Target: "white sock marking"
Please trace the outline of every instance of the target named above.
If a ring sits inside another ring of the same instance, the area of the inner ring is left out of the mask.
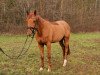
[[[48,67],[48,72],[52,72],[51,71]]]
[[[67,60],[65,58],[64,61],[63,66],[65,67],[67,63]]]
[[[43,69],[42,66],[39,70],[40,71],[44,70]]]

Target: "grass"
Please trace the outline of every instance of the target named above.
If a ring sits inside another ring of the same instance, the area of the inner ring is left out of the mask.
[[[32,44],[28,52],[19,59],[17,60],[13,59],[13,60],[10,59],[0,52],[0,75],[100,75],[100,33],[98,32],[96,33],[85,33],[71,34],[70,42],[70,46],[71,54],[72,55],[68,56],[68,62],[66,67],[62,67],[62,62],[63,64],[62,57],[62,52],[61,48],[58,43],[52,44],[52,72],[47,73],[47,51],[45,47],[45,67],[44,71],[40,72],[39,73],[40,61],[40,50],[38,49],[36,40],[34,39]],[[25,36],[21,35],[0,35],[0,47],[8,54],[13,57],[17,56],[19,53],[21,49],[25,39]]]

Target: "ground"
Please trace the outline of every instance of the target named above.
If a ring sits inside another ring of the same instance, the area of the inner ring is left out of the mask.
[[[79,33],[75,34],[71,33],[70,43],[70,47],[71,53],[68,57],[68,62],[66,67],[61,66],[63,65],[62,52],[61,48],[58,43],[52,44],[52,71],[48,73],[47,70],[47,51],[45,47],[45,67],[44,71],[40,72],[39,73],[40,61],[40,50],[38,49],[36,40],[34,39],[29,50],[25,55],[21,56],[21,58],[16,60],[17,59],[10,59],[7,57],[1,52],[0,53],[0,75],[100,75],[100,32],[96,32],[92,33]],[[20,52],[22,47],[25,40],[25,35],[0,35],[0,46],[6,53],[12,57],[16,57]]]

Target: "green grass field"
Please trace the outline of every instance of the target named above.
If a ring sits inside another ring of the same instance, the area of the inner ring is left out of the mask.
[[[17,60],[14,59],[12,60],[7,57],[2,53],[0,51],[0,75],[100,75],[100,33],[98,32],[94,33],[85,33],[71,34],[70,43],[70,47],[71,53],[68,57],[68,62],[66,67],[64,67],[62,66],[63,62],[62,56],[62,52],[61,48],[58,43],[52,44],[52,71],[48,73],[47,70],[47,51],[45,47],[45,69],[41,72],[39,72],[40,62],[40,50],[38,49],[36,40],[34,39],[28,52],[19,59]],[[0,35],[0,47],[8,54],[12,57],[13,57],[17,56],[20,52],[25,39],[25,35],[21,36],[22,35]]]

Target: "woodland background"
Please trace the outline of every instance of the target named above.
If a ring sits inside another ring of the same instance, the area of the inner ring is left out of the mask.
[[[100,31],[100,0],[0,0],[0,33],[3,34],[7,33],[16,34],[22,34],[26,32],[26,25],[27,27],[26,18],[26,11],[28,10],[32,10],[36,9],[37,10],[39,15],[40,15],[44,18],[50,21],[54,21],[63,19],[64,20],[69,23],[69,24],[71,27],[71,31],[75,33],[76,32],[89,32]]]

